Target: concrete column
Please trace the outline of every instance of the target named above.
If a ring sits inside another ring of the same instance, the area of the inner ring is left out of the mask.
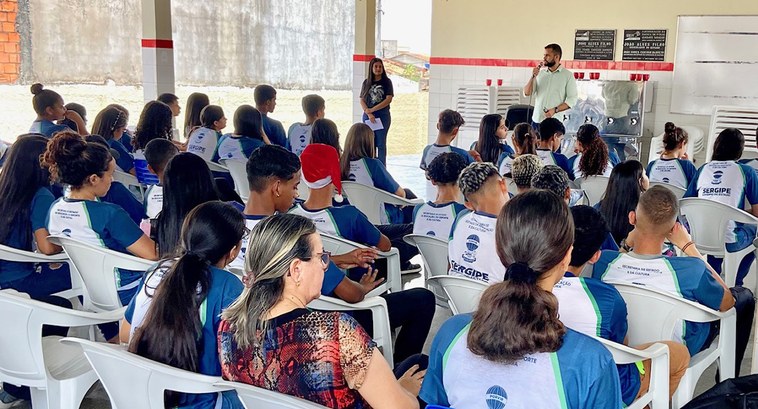
[[[355,38],[353,60],[353,79],[352,84],[354,105],[353,106],[353,119],[355,123],[361,121],[362,109],[359,102],[361,86],[367,75],[368,69],[368,63],[374,56],[376,42],[375,38],[376,34],[376,11],[377,9],[376,0],[356,0],[355,11]]]
[[[142,0],[142,53],[143,75],[143,92],[145,101],[155,100],[161,93],[175,93],[174,56],[172,35],[171,0]]]

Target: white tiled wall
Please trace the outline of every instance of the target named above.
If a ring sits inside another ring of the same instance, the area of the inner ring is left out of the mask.
[[[368,62],[359,62],[353,61],[353,76],[352,80],[353,100],[353,123],[361,122],[363,111],[360,104],[360,92],[362,84],[367,74],[368,66]]]
[[[487,79],[492,79],[495,85],[498,79],[503,79],[503,86],[515,87],[523,87],[531,74],[532,68],[510,67],[492,67],[445,65],[439,65],[435,64],[430,67],[429,110],[428,120],[429,124],[429,144],[436,140],[436,125],[438,113],[446,108],[455,109],[457,88],[461,86],[485,85]],[[670,112],[671,89],[673,76],[672,72],[653,71],[644,73],[650,73],[650,82],[647,87],[652,87],[652,112],[645,113],[645,137],[662,134],[666,122],[671,121],[680,126],[685,125],[697,126],[707,133],[710,120],[709,116],[676,114]],[[585,72],[585,78],[589,77],[589,72],[600,72],[601,79],[621,80],[628,79],[631,73],[643,73],[639,71],[602,70],[576,70]],[[528,103],[528,98],[524,98],[521,102]]]
[[[173,49],[161,48],[152,48],[142,47],[143,76],[143,92],[145,102],[156,99],[157,96],[166,92],[175,93],[174,54]]]

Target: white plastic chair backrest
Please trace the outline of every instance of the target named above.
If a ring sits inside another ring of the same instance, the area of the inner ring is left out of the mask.
[[[702,198],[684,198],[679,201],[681,215],[685,216],[690,229],[691,236],[698,249],[705,254],[716,255],[723,255],[725,250],[724,245],[726,241],[726,233],[728,222],[733,221],[745,223],[758,224],[758,218],[725,204]]]
[[[683,198],[687,190],[667,183],[659,182],[650,182],[649,185],[651,187],[657,186],[661,186],[669,190],[676,196],[677,200],[679,200]]]
[[[417,247],[421,256],[425,269],[425,274],[426,278],[448,274],[448,241],[435,237],[424,235],[411,234],[404,237],[404,241],[409,244],[413,245]]]
[[[214,172],[229,173],[229,169],[228,169],[224,166],[211,161],[206,160],[206,163],[211,171]]]
[[[508,192],[514,196],[519,193],[518,192],[518,188],[512,178],[504,177],[504,179],[506,183]]]
[[[48,308],[61,308],[30,299],[27,295],[11,290],[2,290],[0,294],[0,314],[3,318],[0,334],[0,378],[8,382],[34,387],[45,387],[47,376],[43,356],[41,332],[45,314]]]
[[[433,282],[438,283],[443,289],[448,297],[448,301],[453,314],[469,313],[475,311],[482,293],[490,286],[483,282],[466,278],[446,275],[448,276],[438,276],[428,278],[428,282]]]
[[[298,190],[298,198],[304,201],[308,199],[310,191],[309,187],[306,185],[302,178],[301,177],[301,182],[299,183],[297,188]]]
[[[164,391],[169,390],[184,393],[212,393],[221,392],[222,388],[215,386],[222,378],[199,374],[175,368],[140,356],[129,352],[122,346],[105,343],[94,342],[78,338],[65,338],[60,341],[67,345],[79,345],[98,376],[111,401],[113,409],[145,408],[150,409],[164,409]]]
[[[701,128],[694,126],[680,126],[688,135],[687,154],[690,159],[693,159],[695,154],[702,150],[705,145],[704,136],[704,132]],[[662,133],[655,137],[651,138],[648,160],[647,163],[649,163],[660,158],[660,156],[663,151],[663,138],[664,134]]]
[[[51,236],[47,238],[52,242],[61,246],[74,264],[82,279],[88,296],[85,300],[85,308],[94,311],[111,311],[122,307],[117,291],[116,280],[117,268],[139,271],[145,271],[156,262],[154,261],[146,260],[102,247],[93,245],[64,236]]]
[[[391,248],[390,252],[378,252],[380,258],[387,258],[387,276],[386,285],[391,291],[396,292],[402,290],[402,282],[401,278],[399,253],[396,248]],[[320,233],[325,250],[333,254],[338,255],[345,254],[355,249],[362,248],[369,248],[367,246],[338,237],[323,233]]]
[[[694,322],[709,322],[721,319],[726,313],[715,311],[699,304],[668,293],[644,287],[622,283],[610,282],[619,292],[627,305],[628,327],[628,337],[630,345],[636,345],[663,340],[673,340],[674,326],[680,325],[680,319]]]
[[[126,186],[131,186],[142,187],[135,175],[119,170],[115,170],[113,174],[113,180],[121,183]]]
[[[389,193],[382,190],[355,182],[347,181],[342,181],[342,186],[345,194],[352,205],[353,205],[366,215],[369,221],[373,224],[381,224],[381,211],[384,209],[376,204],[381,203],[399,205],[403,206],[416,204],[417,203]]]
[[[609,181],[609,177],[597,175],[599,176],[592,176],[584,178],[580,178],[576,179],[577,183],[587,196],[589,200],[589,205],[593,206],[601,200],[606,190]]]
[[[234,182],[235,189],[242,199],[246,201],[249,198],[250,192],[249,186],[247,178],[246,167],[247,162],[241,160],[229,159],[222,159],[220,161],[228,170]]]
[[[37,263],[41,262],[50,263],[60,262],[61,263],[69,261],[69,259],[65,253],[61,253],[53,255],[47,255],[18,249],[0,244],[0,260],[7,261],[18,262]]]
[[[273,391],[268,390],[237,382],[221,381],[215,385],[225,388],[232,388],[237,391],[238,396],[246,408],[252,409],[325,409],[325,407],[303,399]]]

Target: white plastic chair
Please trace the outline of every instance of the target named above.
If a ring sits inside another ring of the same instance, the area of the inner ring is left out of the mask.
[[[679,201],[680,207],[680,214],[686,217],[692,238],[696,246],[701,253],[717,257],[724,257],[722,270],[727,286],[731,287],[735,285],[737,270],[741,261],[745,255],[755,251],[756,247],[752,245],[738,252],[731,253],[726,251],[726,235],[729,221],[758,225],[758,218],[746,212],[718,202],[702,198],[684,198]],[[749,274],[756,275],[756,262],[752,262]],[[758,288],[752,288],[754,294],[758,292]]]
[[[15,262],[38,263],[64,263],[69,264],[72,288],[55,294],[53,294],[70,300],[71,299],[84,295],[84,289],[82,281],[77,271],[65,253],[50,255],[26,251],[0,244],[0,260]]]
[[[376,288],[382,288],[387,289],[391,292],[398,292],[402,290],[401,270],[399,253],[396,248],[392,248],[387,252],[378,251],[379,258],[387,258],[387,276],[386,283]],[[359,248],[369,248],[367,246],[338,237],[323,233],[320,233],[325,250],[337,255],[342,255]]]
[[[676,196],[677,200],[679,200],[683,198],[687,190],[667,183],[659,182],[650,182],[650,187],[657,186],[661,186],[669,190]]]
[[[432,277],[441,276],[447,276],[449,267],[448,254],[448,241],[435,237],[423,235],[411,234],[404,237],[405,242],[418,248],[422,261],[424,269],[424,276],[427,288],[435,294],[437,305],[449,308],[448,298],[437,282],[428,280]]]
[[[335,298],[322,295],[308,304],[309,308],[325,311],[343,311],[370,310],[372,315],[373,329],[373,338],[391,368],[394,366],[393,353],[393,349],[392,330],[390,326],[388,308],[385,300],[379,296],[376,288],[366,296],[363,301],[356,303],[349,303],[340,299]]]
[[[617,365],[628,364],[633,364],[637,362],[650,359],[651,361],[650,376],[651,376],[649,388],[647,392],[625,408],[627,409],[641,409],[649,405],[654,409],[665,408],[669,408],[669,376],[670,372],[669,363],[669,350],[667,345],[660,343],[653,344],[644,350],[640,350],[597,337],[592,337],[602,343],[612,354],[614,361]]]
[[[403,206],[412,206],[423,203],[423,199],[417,199],[409,200],[373,187],[367,186],[356,182],[346,181],[342,181],[342,187],[351,204],[358,208],[361,212],[365,214],[370,222],[377,225],[382,223],[381,214],[385,209],[379,204],[389,204]]]
[[[250,195],[250,191],[247,177],[246,168],[247,162],[241,160],[227,159],[221,159],[220,161],[222,165],[226,167],[234,182],[235,189],[242,199],[246,202]]]
[[[606,190],[609,181],[609,177],[599,175],[597,176],[592,176],[584,178],[577,178],[576,183],[585,193],[590,202],[589,205],[593,206],[601,200]]]
[[[143,201],[144,196],[145,192],[144,186],[138,181],[137,177],[131,174],[117,169],[113,174],[113,180],[119,182],[128,188],[129,187],[134,187],[139,191],[139,196],[135,195],[135,196],[140,202]]]
[[[515,196],[518,192],[518,187],[515,183],[512,178],[504,177],[503,179],[505,180],[507,187],[508,192]]]
[[[453,315],[472,312],[476,310],[482,293],[489,287],[489,284],[479,281],[463,277],[445,275],[441,276],[430,277],[427,281],[437,283],[441,287],[447,296],[450,309]]]
[[[183,393],[197,394],[206,393],[216,393],[232,389],[215,386],[222,378],[209,376],[178,369],[128,352],[123,346],[89,341],[77,338],[64,338],[60,342],[83,352],[99,378],[110,399],[113,409],[129,409],[133,408],[156,409],[164,409],[164,392],[168,390]]]
[[[206,160],[206,163],[211,171],[214,172],[226,173],[230,173],[229,169],[228,168],[224,166],[211,161]]]
[[[116,280],[117,268],[140,271],[145,271],[155,263],[155,261],[147,260],[63,236],[48,236],[49,241],[62,247],[73,263],[81,276],[87,296],[84,301],[84,309],[97,312],[115,310],[122,307],[117,291]]]
[[[123,309],[104,313],[96,313],[72,310],[30,299],[24,294],[11,290],[2,290],[0,294],[0,314],[3,318],[0,334],[0,379],[11,384],[31,387],[31,402],[35,409],[78,409],[86,393],[97,380],[97,376],[78,349],[68,347],[59,343],[60,337],[55,336],[41,337],[42,325],[52,325],[64,327],[88,326],[115,321],[123,316]]]
[[[663,340],[672,340],[675,326],[680,325],[680,319],[692,322],[709,322],[720,320],[720,330],[718,338],[711,343],[710,347],[692,357],[688,368],[672,398],[672,407],[679,409],[692,399],[697,382],[703,373],[713,362],[718,361],[721,380],[733,378],[735,373],[735,358],[736,316],[733,308],[725,312],[716,311],[699,304],[668,293],[625,283],[612,283],[624,299],[627,305],[629,330],[628,337],[630,346]]]
[[[238,382],[220,381],[215,385],[224,389],[234,389],[244,406],[248,409],[325,409],[325,407],[303,399],[269,390]]]
[[[298,198],[304,201],[308,199],[310,191],[309,187],[305,184],[303,180],[301,178],[301,182],[298,185]]]
[[[681,128],[686,131],[688,135],[687,154],[690,159],[693,159],[698,152],[702,151],[705,146],[705,136],[704,132],[701,128],[694,126],[682,126]],[[659,135],[651,138],[648,160],[647,162],[649,163],[660,158],[660,156],[663,151],[663,138],[664,134]]]

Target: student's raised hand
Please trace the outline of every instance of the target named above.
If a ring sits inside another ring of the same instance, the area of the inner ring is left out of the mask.
[[[367,294],[383,283],[386,279],[382,278],[377,279],[378,269],[369,266],[367,271],[361,278],[359,282],[363,289],[364,295]]]
[[[356,267],[368,268],[371,263],[378,258],[378,251],[373,248],[357,248],[343,255],[333,256],[332,259],[337,266],[343,269],[355,268]]]
[[[427,370],[419,371],[419,365],[414,365],[399,378],[398,381],[403,388],[414,396],[418,396],[425,375]]]
[[[65,118],[78,123],[79,121],[84,122],[82,117],[76,111],[72,110],[67,110],[64,115]]]
[[[686,151],[684,151],[680,156],[679,158],[685,160],[689,160],[689,157]]]
[[[681,249],[688,243],[692,241],[690,233],[677,221],[671,231],[667,235],[667,239],[678,248]]]

